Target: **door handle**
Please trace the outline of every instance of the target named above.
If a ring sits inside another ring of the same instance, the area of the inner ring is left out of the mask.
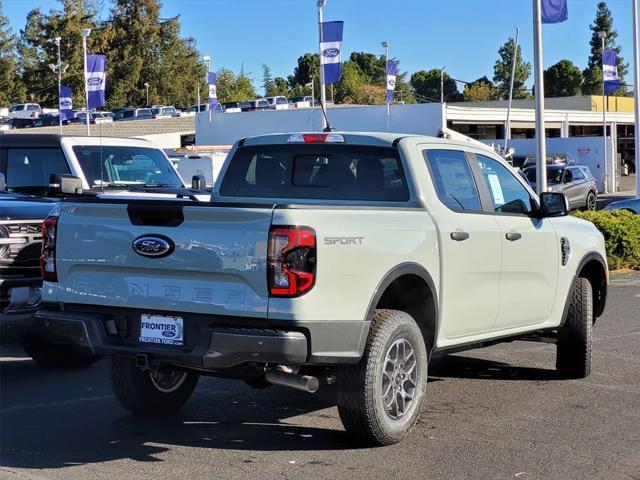
[[[450,236],[452,240],[459,241],[463,241],[468,239],[469,237],[469,233],[462,231],[453,231],[455,232],[451,232]]]
[[[509,232],[505,234],[506,239],[510,241],[516,241],[520,239],[521,239],[522,235],[520,233],[516,232]]]

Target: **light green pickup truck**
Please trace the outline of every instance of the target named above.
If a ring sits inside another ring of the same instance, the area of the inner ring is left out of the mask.
[[[350,434],[372,445],[398,442],[416,422],[427,393],[427,368],[433,352],[465,349],[516,338],[539,339],[557,342],[559,375],[580,378],[590,374],[592,323],[604,311],[608,278],[603,237],[592,224],[566,215],[569,207],[562,193],[544,193],[540,199],[502,159],[483,147],[436,138],[396,134],[332,132],[271,135],[240,140],[230,152],[210,202],[92,199],[62,201],[59,211],[45,221],[42,263],[44,309],[37,314],[41,335],[91,353],[112,356],[111,379],[116,396],[127,409],[140,414],[162,414],[176,410],[189,399],[200,375],[235,377],[257,387],[276,384],[314,392],[321,381],[337,382],[340,417]]]

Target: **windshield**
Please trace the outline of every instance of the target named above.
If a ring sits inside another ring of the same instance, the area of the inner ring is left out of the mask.
[[[137,185],[182,187],[181,181],[162,152],[154,148],[123,146],[74,146],[73,150],[91,188],[98,188],[111,185]]]
[[[560,184],[562,181],[562,177],[564,169],[560,168],[547,168],[547,184]],[[527,180],[533,184],[536,182],[536,168],[535,167],[531,168],[527,168],[524,172],[526,176]]]

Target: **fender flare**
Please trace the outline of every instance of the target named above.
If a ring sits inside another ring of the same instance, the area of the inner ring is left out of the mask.
[[[600,264],[605,272],[607,272],[607,264],[603,257],[597,252],[590,252],[583,256],[573,276],[567,296],[560,325],[559,327],[563,326],[567,315],[571,299],[573,288],[577,279],[587,263],[595,260]],[[601,306],[596,312],[594,309],[594,319],[600,316],[603,312],[605,307],[607,294],[607,283],[605,279],[604,291]]]
[[[433,348],[435,348],[435,341],[438,335],[440,323],[439,310],[439,300],[438,291],[430,274],[424,267],[419,264],[412,262],[405,262],[394,267],[385,274],[378,284],[371,298],[366,314],[365,321],[370,321],[373,315],[376,306],[389,286],[396,280],[402,276],[411,274],[419,277],[424,280],[428,287],[434,300],[435,318],[434,343]]]

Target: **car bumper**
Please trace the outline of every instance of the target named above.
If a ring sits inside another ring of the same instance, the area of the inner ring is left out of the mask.
[[[3,340],[12,339],[31,330],[35,323],[35,313],[40,305],[40,293],[42,281],[39,279],[0,279],[0,335]]]
[[[264,319],[210,316],[174,313],[184,318],[184,345],[180,346],[145,343],[140,342],[140,315],[148,312],[166,316],[168,312],[154,312],[126,309],[116,311],[75,309],[62,311],[48,306],[36,312],[35,329],[39,336],[54,342],[69,344],[76,348],[95,355],[143,355],[160,360],[193,367],[208,369],[224,369],[248,363],[254,363],[324,365],[342,363],[356,363],[361,358],[368,332],[369,322],[311,322],[273,321]]]

